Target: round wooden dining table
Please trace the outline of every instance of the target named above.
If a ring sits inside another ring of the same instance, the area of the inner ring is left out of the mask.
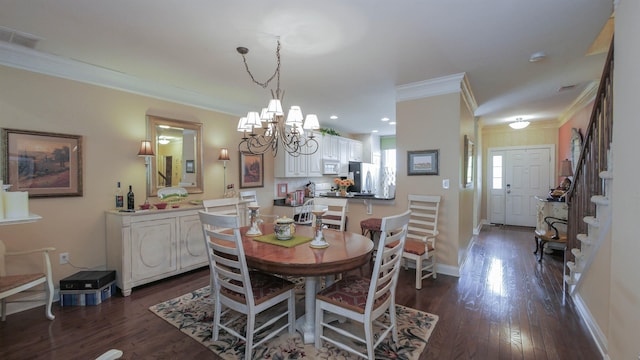
[[[308,242],[292,247],[286,247],[258,241],[252,237],[244,235],[249,227],[244,227],[241,231],[245,255],[248,266],[266,272],[290,276],[305,276],[305,315],[296,321],[298,329],[302,334],[304,343],[313,343],[315,339],[315,295],[318,289],[318,280],[320,276],[333,275],[362,267],[370,260],[373,248],[373,242],[368,238],[359,234],[329,229],[323,229],[323,235],[329,246],[321,249],[310,247]],[[315,228],[310,226],[298,226],[295,234],[313,238]],[[264,223],[259,226],[263,234],[273,234],[273,224]]]

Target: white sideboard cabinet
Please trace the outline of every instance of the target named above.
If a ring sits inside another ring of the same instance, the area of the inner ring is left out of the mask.
[[[117,284],[124,296],[129,296],[133,287],[141,285],[208,265],[205,244],[198,214],[201,206],[182,205],[179,209],[172,209],[141,211],[133,213],[106,211],[107,261],[108,268],[116,270]]]

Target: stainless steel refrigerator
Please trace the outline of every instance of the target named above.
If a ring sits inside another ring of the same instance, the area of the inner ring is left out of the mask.
[[[379,179],[380,177],[380,168],[376,165],[370,163],[354,162],[349,162],[349,175],[348,177],[353,179],[355,184],[349,188],[349,191],[353,193],[377,194],[380,189]]]

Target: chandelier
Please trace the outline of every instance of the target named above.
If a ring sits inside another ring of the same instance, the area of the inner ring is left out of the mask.
[[[251,111],[239,120],[237,130],[244,134],[238,146],[240,151],[252,154],[263,154],[271,150],[275,158],[280,146],[292,156],[297,157],[301,155],[310,155],[316,153],[319,145],[313,131],[320,128],[317,116],[313,114],[308,114],[305,119],[299,106],[291,106],[285,121],[285,116],[282,106],[284,91],[280,89],[280,53],[281,45],[278,39],[276,52],[277,66],[272,76],[264,82],[257,81],[249,69],[246,58],[249,49],[241,46],[236,49],[242,56],[246,71],[254,83],[266,88],[272,80],[276,78],[276,90],[271,90],[272,99],[268,102],[268,106],[259,112]],[[306,130],[309,135],[304,135]]]

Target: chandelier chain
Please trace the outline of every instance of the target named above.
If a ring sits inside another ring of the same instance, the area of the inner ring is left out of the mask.
[[[245,54],[241,54],[245,68],[251,79],[254,83],[262,87],[262,88],[266,88],[273,79],[277,77],[277,81],[276,92],[279,93],[280,91],[280,72],[281,60],[280,53],[281,45],[279,39],[277,42],[276,58],[277,60],[277,65],[273,75],[264,82],[259,82],[261,81],[256,80],[249,68]]]

